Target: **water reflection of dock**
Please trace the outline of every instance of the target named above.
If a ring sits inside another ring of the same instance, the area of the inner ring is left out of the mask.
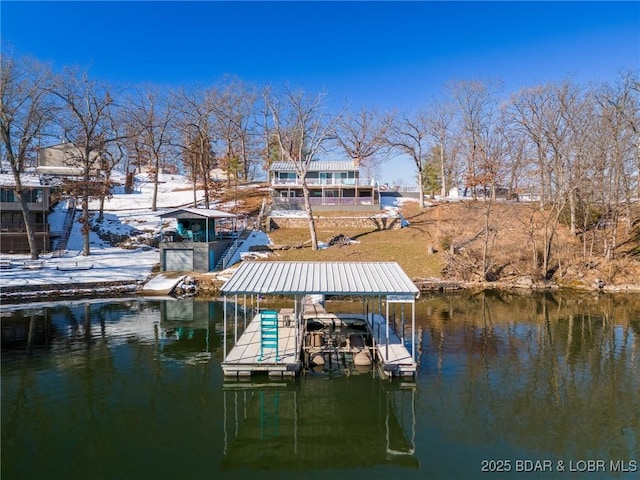
[[[238,383],[224,384],[224,469],[245,468],[270,469],[334,469],[364,467],[388,464],[410,468],[419,468],[419,463],[415,455],[415,388],[405,388],[364,375],[357,377],[335,379],[330,381],[317,377],[301,382],[271,383]]]
[[[233,325],[233,347],[227,355],[228,323],[225,306],[223,371],[226,377],[247,377],[257,372],[266,372],[272,377],[294,377],[303,369],[321,366],[327,364],[349,366],[375,361],[383,377],[414,377],[416,370],[415,300],[419,291],[396,262],[245,262],[221,288],[226,306],[227,297],[233,296],[236,307]],[[337,296],[360,297],[363,301],[363,314],[344,316],[336,312],[330,313],[305,301],[311,296]],[[261,295],[281,295],[293,298],[293,307],[278,311],[260,310],[259,299]],[[405,335],[404,307],[401,311],[402,329],[398,334],[389,323],[390,311],[400,304],[411,304],[410,333]],[[257,314],[246,325],[246,316],[240,333],[237,309],[240,294],[244,300],[243,312],[247,311],[247,295],[251,296],[252,307],[257,296]],[[356,324],[362,325],[363,333],[346,331],[348,326]],[[345,330],[336,333],[336,328]]]

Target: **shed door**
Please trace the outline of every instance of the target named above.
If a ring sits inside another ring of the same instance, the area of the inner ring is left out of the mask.
[[[166,271],[193,271],[193,250],[189,249],[167,249],[165,252],[165,267]]]

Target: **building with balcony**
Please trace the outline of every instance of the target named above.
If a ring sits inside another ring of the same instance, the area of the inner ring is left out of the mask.
[[[311,205],[314,209],[367,210],[380,210],[380,197],[378,185],[374,179],[361,177],[360,167],[351,161],[312,161],[305,177],[306,183],[309,189]],[[302,179],[298,176],[293,162],[277,161],[272,164],[269,170],[269,178],[272,193],[273,207],[279,209],[304,209],[304,202],[302,184]]]
[[[15,181],[11,175],[0,175],[0,252],[5,253],[26,253],[30,251],[23,213],[15,189]],[[51,186],[41,185],[37,176],[25,176],[21,179],[34,231],[35,237],[39,251],[50,251],[51,241],[48,220],[48,215],[51,204]]]
[[[238,221],[237,215],[212,209],[182,207],[165,213],[160,216],[165,221],[171,221],[171,226],[163,231],[160,246],[160,271],[190,271],[205,272],[226,268],[227,263],[239,245],[240,233],[244,228],[244,224]]]

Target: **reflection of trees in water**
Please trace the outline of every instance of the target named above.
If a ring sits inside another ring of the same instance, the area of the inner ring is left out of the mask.
[[[570,458],[635,459],[640,445],[640,338],[636,328],[639,300],[626,298],[619,304],[619,299],[605,296],[545,294],[520,297],[508,294],[451,295],[429,299],[427,308],[420,308],[419,322],[425,327],[427,357],[422,368],[433,373],[426,387],[432,390],[436,418],[449,420],[461,438],[484,442],[488,439],[498,442],[506,441],[536,451],[542,456],[549,453]]]

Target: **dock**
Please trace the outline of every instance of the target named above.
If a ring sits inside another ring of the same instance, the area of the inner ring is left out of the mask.
[[[401,377],[414,376],[416,372],[417,366],[412,354],[406,347],[393,328],[389,327],[388,332],[388,342],[387,339],[387,324],[384,316],[376,314],[369,314],[367,317],[367,325],[371,332],[374,339],[374,343],[380,371],[386,377],[398,376]]]
[[[376,363],[382,378],[415,377],[417,366],[415,359],[415,300],[420,292],[396,262],[288,262],[250,261],[244,263],[222,287],[225,308],[222,369],[225,377],[243,378],[259,372],[265,372],[271,377],[278,378],[295,377],[302,369],[318,371],[341,371],[350,374]],[[337,297],[360,297],[363,301],[361,314],[327,312],[322,304],[326,296]],[[389,323],[391,313],[395,316],[397,305],[408,304],[411,308],[410,324],[412,330],[405,340],[404,306],[401,311],[403,330],[399,336]],[[260,299],[265,295],[279,295],[292,297],[292,307],[278,310],[260,310]],[[238,338],[240,325],[238,311],[241,297],[244,302],[243,313],[248,311],[248,295],[251,300],[251,311],[260,312],[252,318]],[[235,312],[232,325],[227,318],[227,300],[230,296],[234,298]],[[226,352],[232,336],[234,345]]]
[[[249,323],[235,345],[226,357],[222,365],[223,372],[225,377],[247,377],[258,372],[266,372],[272,378],[292,377],[297,375],[301,367],[301,363],[299,353],[302,348],[295,324],[290,320],[290,316],[285,312],[278,314],[278,324],[277,333],[278,337],[277,348],[265,348],[261,353],[261,314],[257,314]]]

